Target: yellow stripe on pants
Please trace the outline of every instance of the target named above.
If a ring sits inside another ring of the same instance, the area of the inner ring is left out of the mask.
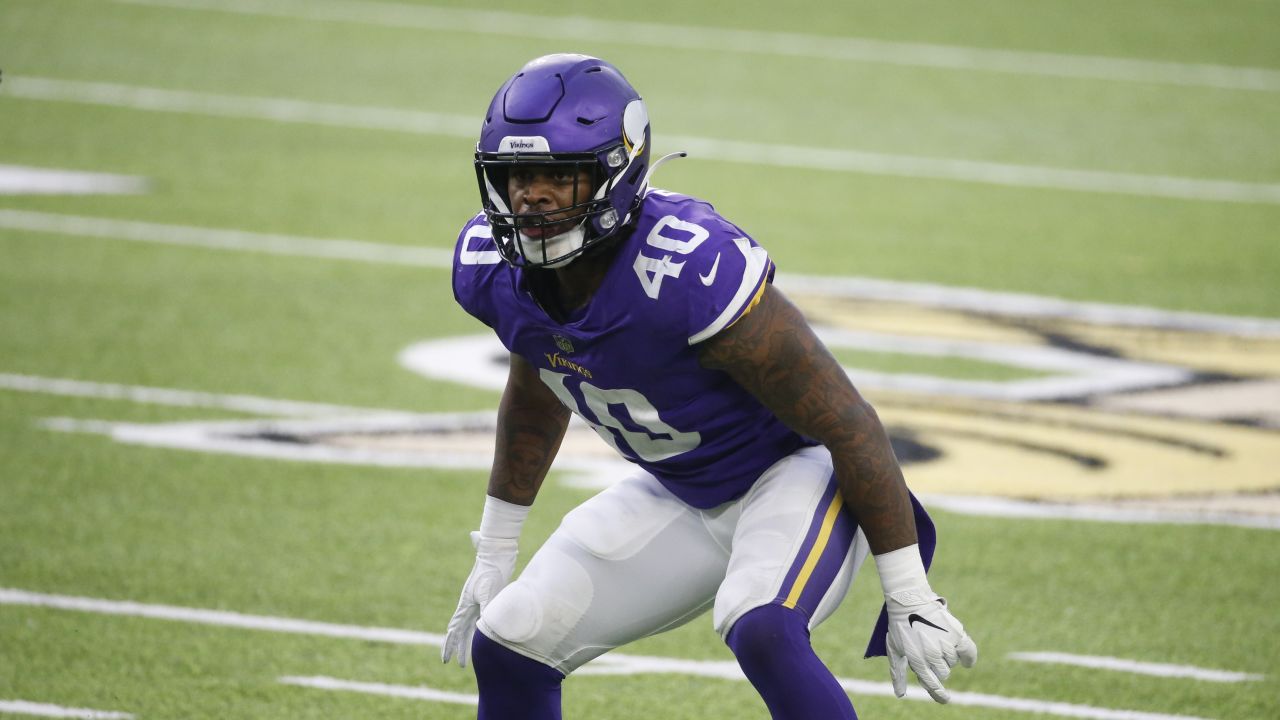
[[[841,494],[836,492],[826,512],[817,538],[788,596],[782,605],[785,607],[794,609],[809,579],[828,543],[832,530],[843,504]]]

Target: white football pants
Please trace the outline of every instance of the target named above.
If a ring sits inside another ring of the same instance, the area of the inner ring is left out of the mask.
[[[604,491],[572,510],[519,576],[488,604],[478,624],[481,632],[498,643],[567,674],[608,650],[681,625],[714,606],[713,626],[724,638],[737,619],[754,608],[776,602],[804,612],[812,629],[829,616],[839,604],[868,551],[867,543],[836,491],[830,455],[824,447],[804,448],[772,465],[743,497],[710,510],[699,510],[680,501],[643,470]]]

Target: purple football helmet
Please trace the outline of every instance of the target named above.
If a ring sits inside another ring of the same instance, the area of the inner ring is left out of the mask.
[[[613,65],[594,57],[575,54],[553,54],[534,59],[501,86],[488,108],[474,158],[483,208],[502,258],[514,266],[559,267],[615,234],[629,223],[646,190],[650,161],[650,131],[647,111],[639,94]],[[594,184],[587,201],[541,213],[514,214],[508,194],[508,177],[517,164],[568,166],[573,172],[588,170]],[[552,235],[554,226],[563,227],[566,213],[581,221],[570,230]]]

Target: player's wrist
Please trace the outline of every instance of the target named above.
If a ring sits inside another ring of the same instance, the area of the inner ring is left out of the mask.
[[[874,556],[884,593],[888,597],[906,594],[926,596],[932,594],[917,543],[908,546]]]
[[[490,496],[486,496],[479,531],[481,537],[487,539],[501,539],[514,540],[518,539],[525,521],[530,511],[530,507],[515,504]]]

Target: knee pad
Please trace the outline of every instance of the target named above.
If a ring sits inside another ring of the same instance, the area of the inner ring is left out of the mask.
[[[478,624],[479,629],[491,639],[527,657],[534,658],[563,672],[574,669],[567,666],[563,642],[590,607],[594,595],[592,580],[580,563],[570,555],[560,551],[555,542],[548,542],[516,581],[505,588],[485,607]]]

